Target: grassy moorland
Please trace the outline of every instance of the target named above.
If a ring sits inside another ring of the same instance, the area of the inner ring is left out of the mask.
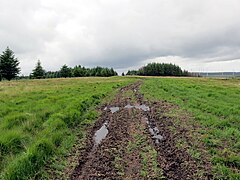
[[[141,89],[147,99],[152,100],[166,100],[172,103],[179,105],[180,108],[189,112],[198,123],[201,126],[198,128],[200,140],[203,143],[207,150],[213,165],[214,178],[219,179],[240,179],[240,101],[240,79],[234,79],[229,80],[215,79],[191,78],[146,78],[145,82]]]
[[[96,119],[97,113],[94,109],[98,104],[102,102],[105,96],[113,95],[116,89],[129,83],[135,81],[132,79],[114,78],[90,78],[35,80],[29,80],[5,82],[0,82],[0,171],[0,179],[28,179],[36,176],[41,169],[51,158],[65,154],[73,145],[79,132],[84,131],[84,127],[90,124]]]
[[[26,179],[49,178],[45,168],[52,168],[59,169],[60,173],[63,165],[57,162],[64,160],[64,157],[78,140],[84,137],[86,128],[94,122],[98,115],[96,110],[96,106],[107,101],[115,95],[117,89],[135,81],[141,78],[118,77],[110,78],[83,78],[61,79],[29,80],[5,82],[0,82],[0,179]],[[159,100],[165,100],[179,106],[174,110],[165,115],[174,117],[181,124],[181,120],[182,112],[189,116],[189,129],[193,123],[196,128],[192,135],[193,141],[193,146],[188,149],[189,154],[200,161],[200,154],[207,151],[207,158],[211,161],[213,174],[215,179],[239,179],[240,174],[240,79],[234,79],[227,80],[215,79],[193,78],[165,78],[141,77],[144,82],[141,87],[141,91],[146,99],[154,101]],[[184,146],[184,140],[180,140],[176,146]],[[203,149],[199,149],[198,143],[204,145]],[[155,152],[152,151],[152,157],[157,158]],[[144,176],[146,173],[146,168],[141,171]],[[131,143],[138,143],[138,138]],[[53,166],[45,166],[51,164],[53,162]],[[141,155],[145,158],[145,153]],[[130,93],[126,96],[132,96]]]

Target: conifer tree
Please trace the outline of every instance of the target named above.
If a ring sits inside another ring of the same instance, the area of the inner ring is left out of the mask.
[[[31,77],[38,79],[44,78],[45,72],[45,71],[41,65],[41,63],[39,59],[36,65],[35,69],[33,69],[33,71],[31,75]]]
[[[7,47],[5,51],[0,56],[0,79],[4,78],[10,81],[12,79],[16,77],[20,72],[19,62],[17,58],[15,58],[14,52]]]
[[[61,67],[60,71],[61,77],[66,77],[64,78],[68,77],[71,77],[72,75],[72,73],[71,68],[70,68],[65,64]]]

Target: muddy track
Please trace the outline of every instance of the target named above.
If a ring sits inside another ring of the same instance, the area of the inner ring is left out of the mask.
[[[209,164],[203,163],[201,167],[197,163],[184,149],[177,148],[176,145],[179,136],[188,139],[186,129],[177,127],[177,133],[172,133],[169,129],[173,124],[173,120],[158,115],[174,107],[166,102],[147,102],[143,100],[143,95],[139,93],[139,88],[142,82],[138,82],[120,89],[114,100],[101,108],[101,115],[89,132],[88,135],[85,148],[80,151],[79,163],[71,175],[69,179],[164,179],[212,179],[208,172]],[[204,172],[198,177],[199,172]]]

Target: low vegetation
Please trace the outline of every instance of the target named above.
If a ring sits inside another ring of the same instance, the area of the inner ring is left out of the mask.
[[[146,78],[145,82],[141,89],[147,99],[152,100],[166,100],[175,104],[191,113],[200,126],[199,131],[202,143],[204,143],[210,157],[213,167],[214,178],[219,179],[240,179],[240,93],[239,89],[240,81],[239,79],[225,80],[221,79],[185,78]],[[190,149],[190,155],[191,153],[195,156],[200,156],[194,152],[196,152]]]
[[[88,126],[96,118],[97,114],[94,107],[103,101],[105,96],[113,95],[114,90],[133,81],[132,79],[108,78],[85,78],[75,79],[61,79],[39,80],[29,80],[5,82],[0,82],[0,130],[1,134],[0,139],[0,179],[27,179],[31,177],[41,177],[40,171],[43,166],[52,158],[66,154],[76,140],[76,134],[84,130],[84,127]]]

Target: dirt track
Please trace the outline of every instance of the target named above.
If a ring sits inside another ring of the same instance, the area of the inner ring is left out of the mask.
[[[191,141],[187,135],[187,129],[174,125],[174,119],[161,116],[161,114],[175,107],[166,102],[144,102],[143,95],[138,92],[141,81],[121,89],[113,101],[101,108],[102,113],[100,117],[89,132],[85,148],[81,150],[78,164],[70,177],[72,179],[164,179],[212,179],[209,172],[210,166],[204,159],[200,165],[190,156],[184,148],[177,148],[176,144],[179,138],[183,138]],[[106,128],[108,132],[105,138],[98,144],[95,141],[95,133],[101,128]],[[175,128],[175,134],[170,130],[173,125]],[[119,107],[119,111],[117,108],[111,109],[113,107]],[[111,110],[118,110],[112,113]]]

